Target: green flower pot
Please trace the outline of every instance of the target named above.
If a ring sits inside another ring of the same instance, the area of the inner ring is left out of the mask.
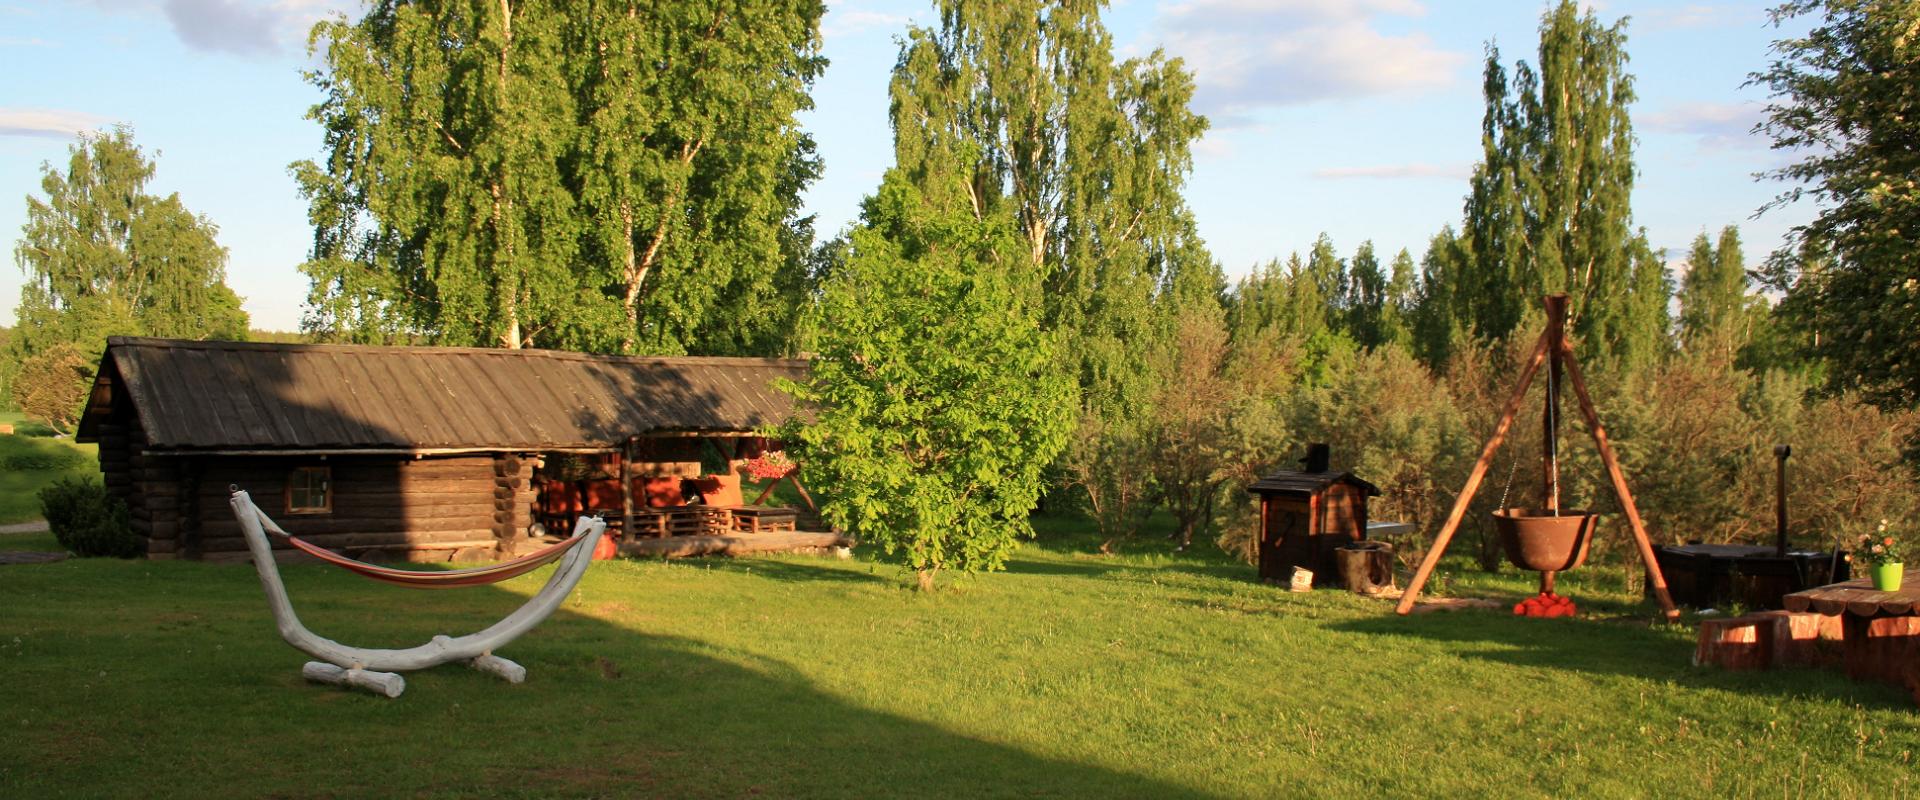
[[[1871,568],[1871,578],[1874,589],[1880,591],[1897,591],[1901,588],[1904,568],[1903,563],[1874,564]]]

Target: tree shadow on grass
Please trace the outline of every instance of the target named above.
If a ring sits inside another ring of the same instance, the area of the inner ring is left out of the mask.
[[[59,631],[58,647],[86,669],[52,661],[16,674],[22,683],[0,691],[0,704],[35,724],[22,726],[2,748],[17,769],[0,772],[0,794],[112,796],[155,786],[186,796],[671,797],[859,797],[1206,796],[1193,787],[1036,752],[1056,743],[1027,741],[986,721],[967,730],[928,719],[967,719],[953,708],[918,719],[862,703],[852,696],[887,697],[863,682],[882,679],[847,671],[828,673],[727,645],[724,641],[645,632],[661,614],[688,613],[686,604],[650,603],[651,592],[620,589],[626,582],[587,582],[562,611],[500,652],[528,668],[527,682],[514,686],[454,664],[406,674],[408,689],[395,700],[304,682],[298,672],[305,657],[277,638],[250,567],[174,563],[88,566],[66,571],[102,582],[107,594],[60,591],[52,574],[12,625],[23,631]],[[457,635],[479,629],[525,600],[526,594],[498,588],[419,593],[376,586],[317,566],[285,568],[296,606],[315,632],[359,646],[408,646],[441,632]],[[779,625],[746,641],[775,640],[805,619],[781,616],[760,623],[737,614],[726,625]],[[96,613],[101,601],[116,608],[111,616]],[[191,624],[155,625],[177,617]],[[777,562],[752,562],[756,572]]]
[[[1801,668],[1735,672],[1691,665],[1692,643],[1639,618],[1541,620],[1515,617],[1506,610],[1466,610],[1403,616],[1391,613],[1331,624],[1331,630],[1378,636],[1417,638],[1449,645],[1449,651],[1459,656],[1515,666],[1664,681],[1690,689],[1715,689],[1735,693],[1795,697],[1818,696],[1873,707],[1911,708],[1912,700],[1895,686],[1850,681],[1839,669]]]

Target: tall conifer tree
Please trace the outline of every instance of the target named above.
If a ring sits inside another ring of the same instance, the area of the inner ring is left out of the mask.
[[[1572,323],[1575,332],[1607,353],[1618,353],[1646,333],[1628,329],[1642,323],[1632,309],[1635,275],[1630,197],[1634,179],[1633,134],[1627,108],[1635,98],[1632,77],[1626,70],[1624,21],[1605,26],[1590,12],[1583,14],[1571,0],[1562,0],[1542,17],[1538,69],[1522,60],[1514,67],[1511,82],[1495,47],[1488,47],[1484,83],[1483,160],[1476,168],[1466,208],[1467,229],[1473,244],[1472,274],[1461,281],[1472,327],[1483,337],[1503,338],[1543,293],[1566,292],[1573,296]]]
[[[1727,226],[1720,232],[1717,247],[1704,232],[1696,237],[1689,252],[1689,268],[1682,281],[1679,296],[1681,307],[1681,331],[1684,340],[1691,342],[1731,325],[1745,325],[1744,315],[1748,306],[1747,276],[1737,227]]]

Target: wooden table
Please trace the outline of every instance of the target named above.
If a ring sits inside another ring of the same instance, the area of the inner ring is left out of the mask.
[[[1849,676],[1857,679],[1885,681],[1903,685],[1920,693],[1920,584],[1908,583],[1898,592],[1874,591],[1870,580],[1862,578],[1788,594],[1782,598],[1786,609],[1793,612],[1808,612],[1841,617],[1845,668]]]

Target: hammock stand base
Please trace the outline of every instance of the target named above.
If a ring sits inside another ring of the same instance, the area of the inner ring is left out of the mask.
[[[405,689],[405,678],[397,672],[387,672],[340,666],[325,662],[310,661],[302,666],[302,675],[307,681],[363,690],[396,699]],[[494,655],[482,655],[465,662],[472,668],[501,678],[512,684],[525,682],[526,669],[517,663]]]
[[[248,493],[236,489],[229,500],[246,539],[278,630],[290,645],[316,659],[302,666],[302,676],[309,681],[362,690],[394,699],[405,691],[406,680],[398,673],[462,661],[475,669],[515,684],[525,681],[526,671],[521,665],[493,654],[494,649],[503,647],[551,615],[584,576],[596,544],[604,534],[606,523],[597,518],[583,516],[547,584],[516,611],[480,632],[458,637],[435,636],[425,644],[398,650],[349,647],[314,634],[299,621],[281,579],[267,532],[291,537],[253,504]]]

